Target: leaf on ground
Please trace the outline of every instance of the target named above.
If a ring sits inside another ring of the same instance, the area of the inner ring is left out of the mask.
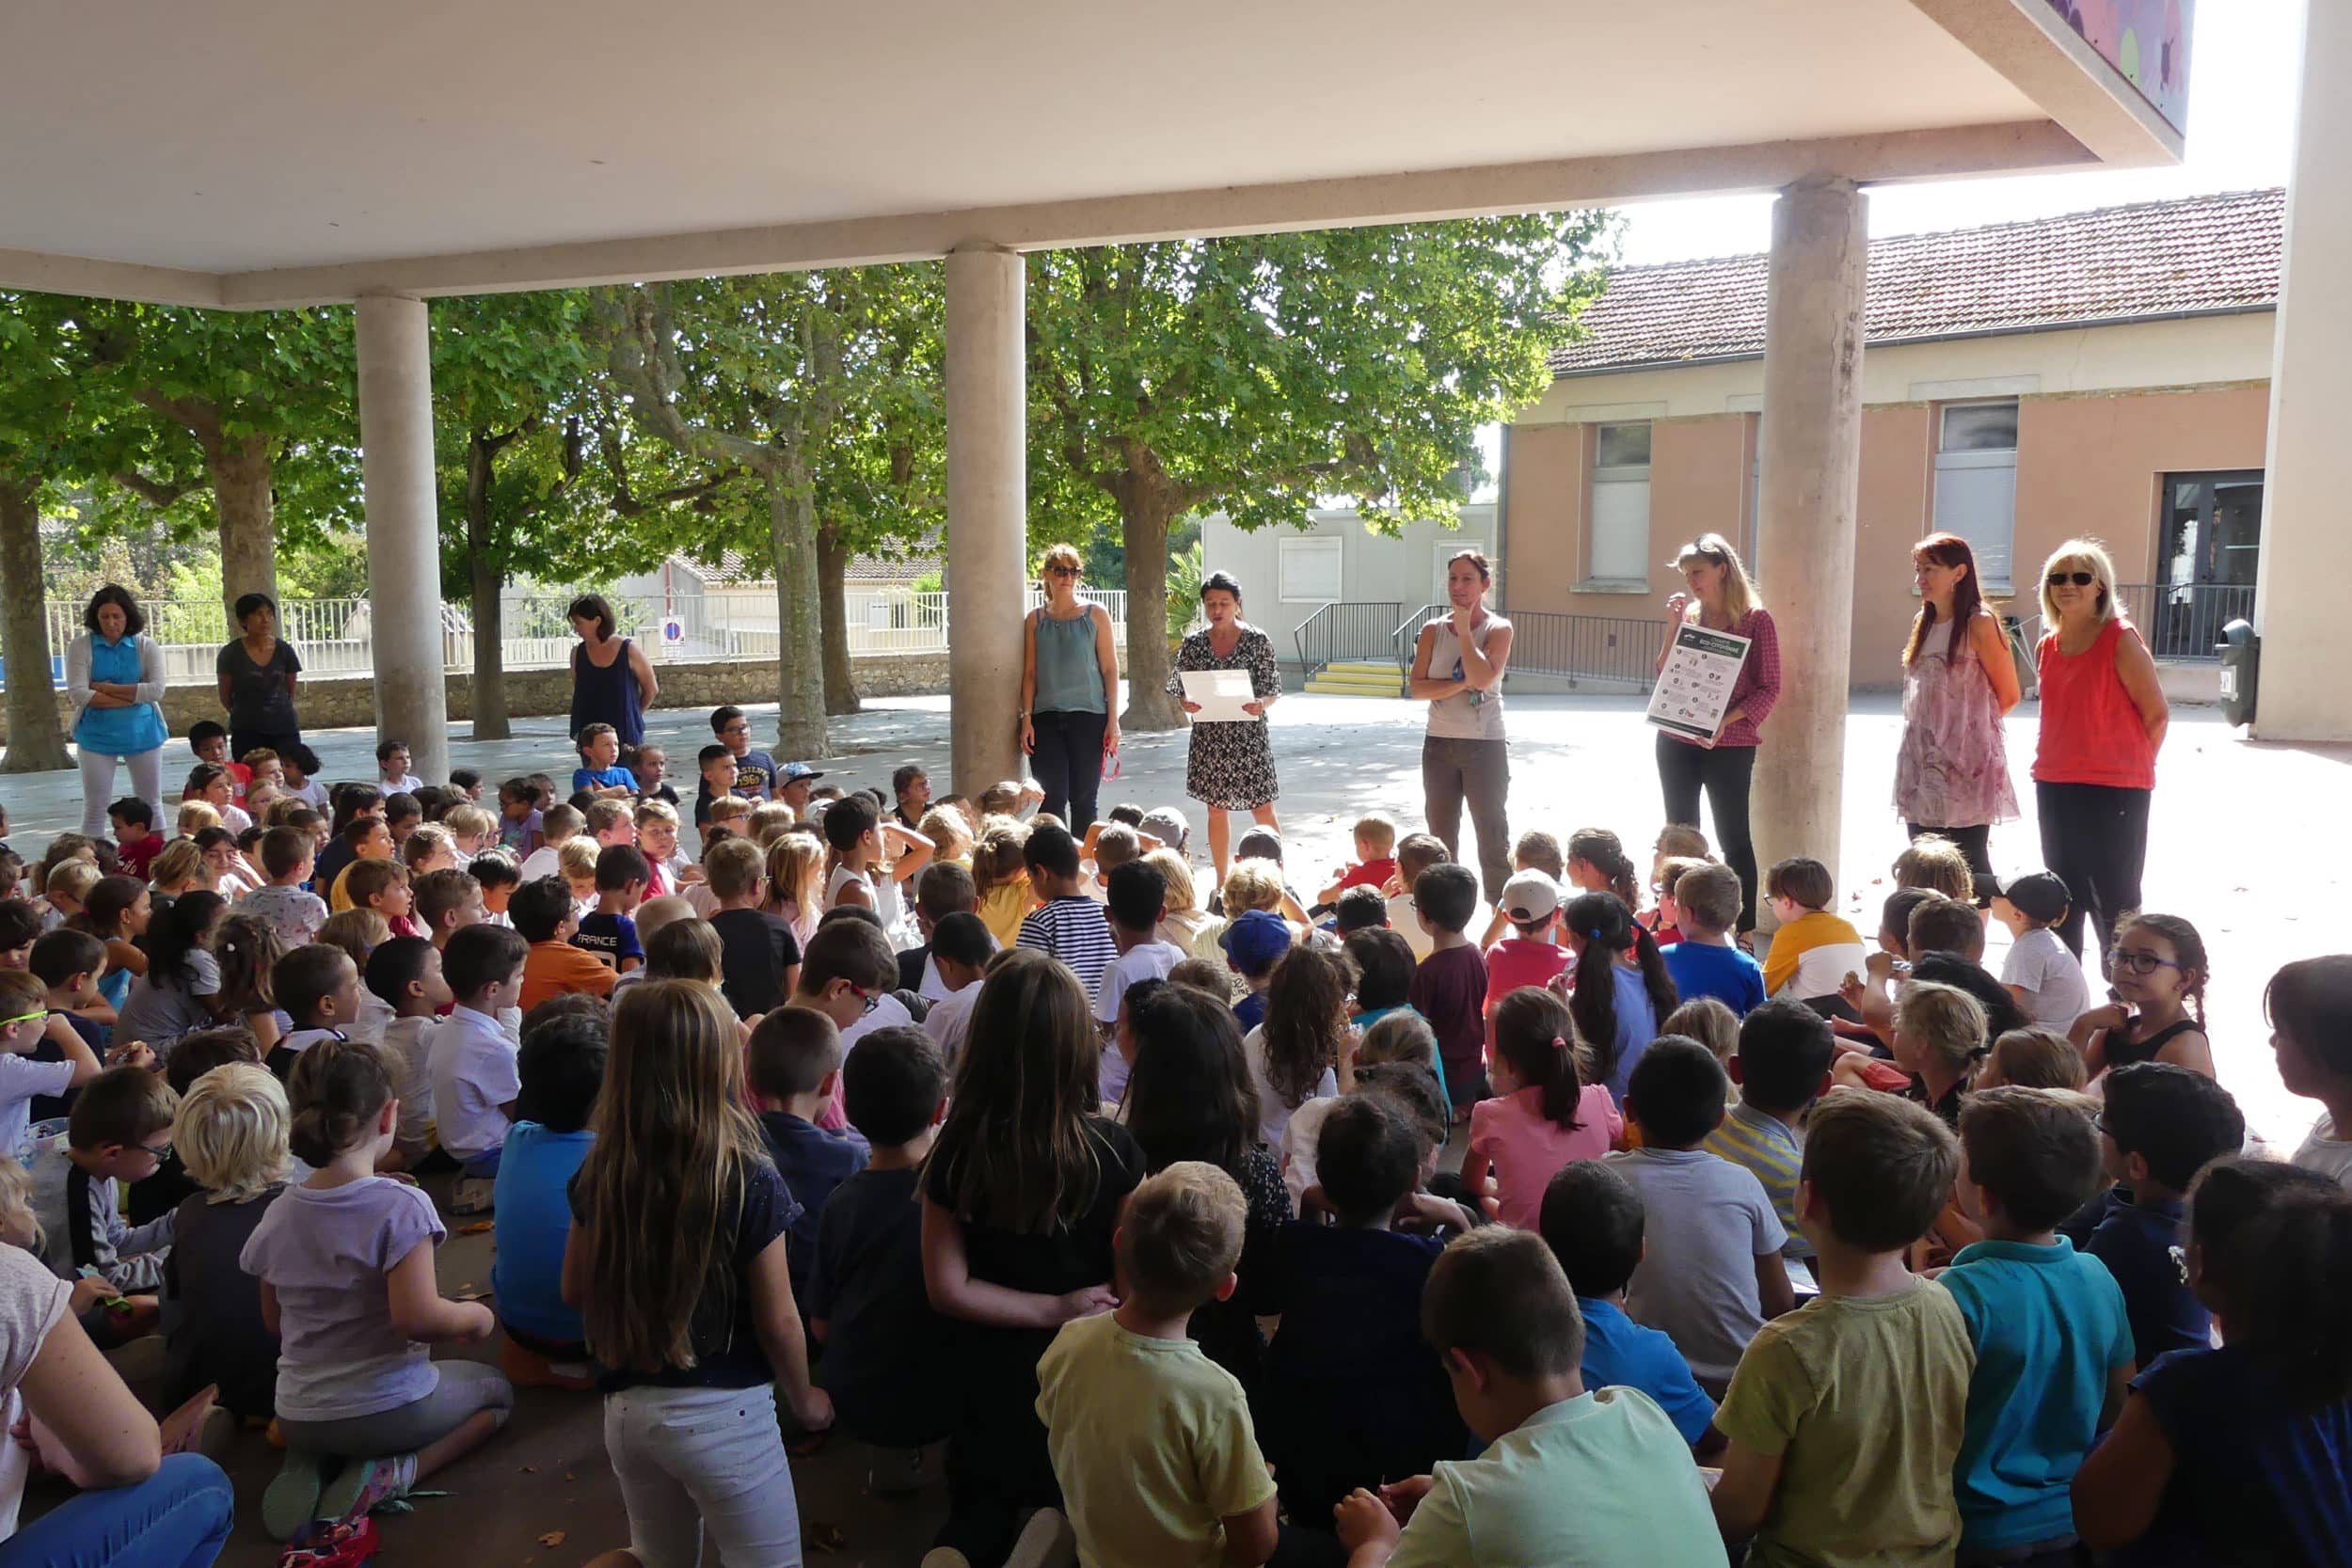
[[[552,1548],[563,1544],[566,1538],[566,1532],[559,1529],[548,1532],[538,1537],[538,1544],[544,1548]]]
[[[475,1235],[491,1233],[494,1228],[494,1221],[479,1221],[458,1227],[457,1235]]]

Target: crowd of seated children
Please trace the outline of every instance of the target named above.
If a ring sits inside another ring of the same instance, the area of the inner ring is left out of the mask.
[[[2187,1068],[2210,1078],[2216,1074],[2204,1020],[2203,995],[2212,970],[2201,937],[2185,919],[2163,914],[2138,912],[2118,926],[2111,956],[2113,988],[2121,1001],[2083,1012],[2072,1024],[2069,1037],[2082,1049],[2087,1069],[2094,1078],[2108,1069],[2140,1062],[2162,1062]]]
[[[173,1242],[162,1270],[161,1329],[166,1340],[162,1398],[164,1408],[174,1409],[207,1386],[216,1387],[219,1405],[246,1421],[266,1421],[275,1415],[280,1336],[262,1314],[260,1290],[238,1263],[247,1241],[285,1185],[292,1168],[289,1106],[282,1085],[250,1059],[223,1062],[195,1078],[180,1100],[170,1126],[172,1150],[199,1190],[181,1199],[173,1214]],[[183,1043],[183,1055],[190,1055],[199,1037]]]
[[[1581,1038],[1596,1053],[1596,1076],[1623,1105],[1632,1070],[1658,1032],[1659,1022],[1679,1004],[1672,979],[1650,933],[1634,920],[1631,908],[1611,892],[1587,892],[1569,901],[1563,913],[1563,929],[1577,960],[1565,978],[1571,988],[1570,1007]]]
[[[1623,1119],[1605,1085],[1581,1083],[1576,1061],[1575,1028],[1565,1003],[1549,990],[1526,985],[1502,996],[1489,1023],[1493,1040],[1488,1071],[1497,1096],[1474,1105],[1461,1180],[1478,1193],[1491,1173],[1501,1223],[1534,1229],[1551,1176],[1573,1160],[1596,1160],[1609,1152],[1623,1132]]]
[[[609,1025],[602,1005],[576,995],[554,999],[527,1019],[516,1064],[519,1086],[494,1181],[494,1254],[491,1281],[500,1325],[507,1338],[501,1363],[512,1383],[580,1388],[590,1386],[585,1332],[579,1310],[564,1299],[561,1275],[569,1219],[568,1186],[592,1147],[591,1114],[605,1077]]]
[[[1763,969],[1752,956],[1733,942],[1731,933],[1740,914],[1741,893],[1737,874],[1727,867],[1712,863],[1679,862],[1685,867],[1675,882],[1676,941],[1660,951],[1679,997],[1685,1001],[1708,997],[1724,1004],[1738,1017],[1742,1017],[1767,999]]]
[[[2265,992],[2265,1011],[2273,1027],[2272,1043],[2282,1085],[2292,1094],[2319,1101],[2324,1109],[2293,1156],[2294,1164],[2352,1187],[2352,956],[2339,955],[2292,961],[2275,974]]]
[[[1801,1003],[1776,1000],[1759,1005],[1740,1024],[1730,1071],[1740,1089],[1739,1099],[1702,1145],[1708,1151],[1751,1172],[1762,1186],[1787,1238],[1782,1251],[1791,1260],[1810,1259],[1812,1253],[1798,1218],[1798,1189],[1806,1114],[1829,1086],[1835,1045],[1828,1020]]]

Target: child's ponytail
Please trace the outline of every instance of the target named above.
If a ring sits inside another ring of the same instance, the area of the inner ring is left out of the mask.
[[[1625,851],[1617,835],[1608,830],[1588,829],[1576,832],[1568,840],[1567,854],[1569,861],[1581,860],[1595,867],[1608,881],[1608,890],[1630,910],[1639,907],[1642,901],[1635,878],[1635,866]]]
[[[1651,930],[1637,920],[1630,920],[1634,937],[1634,949],[1646,991],[1656,1018],[1662,1020],[1674,1012],[1680,1004],[1680,996]]]
[[[366,1137],[394,1091],[385,1056],[371,1043],[327,1038],[311,1043],[297,1055],[286,1087],[292,1115],[289,1140],[293,1153],[311,1166],[324,1166]]]
[[[1495,1050],[1525,1086],[1540,1088],[1542,1115],[1563,1131],[1573,1132],[1581,1127],[1577,1114],[1582,1086],[1576,1068],[1576,1028],[1568,1006],[1553,993],[1537,987],[1522,987],[1506,993],[1494,1012]]]
[[[1575,969],[1575,988],[1569,1008],[1576,1030],[1594,1053],[1596,1078],[1603,1082],[1614,1078],[1617,1066],[1617,1025],[1613,981],[1611,974],[1616,955],[1633,944],[1633,922],[1628,906],[1612,893],[1587,892],[1568,901],[1562,912],[1563,927],[1575,935],[1581,946]]]
[[[2343,1332],[2344,1303],[2352,1297],[2352,1195],[2325,1176],[2280,1162],[2242,1156],[2217,1160],[2199,1176],[2190,1196],[2190,1233],[2204,1282],[2221,1306],[2228,1338],[2272,1367],[2288,1396],[2309,1408],[2333,1403],[2352,1395],[2352,1338]]]

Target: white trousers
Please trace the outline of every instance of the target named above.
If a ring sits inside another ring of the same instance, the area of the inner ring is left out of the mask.
[[[83,833],[93,838],[109,838],[107,809],[116,798],[113,793],[118,765],[118,755],[98,753],[89,747],[76,746],[84,800]],[[167,838],[172,834],[172,820],[164,816],[161,795],[161,747],[128,755],[132,792],[146,801],[154,815],[154,828]]]
[[[640,1386],[605,1396],[605,1445],[629,1517],[632,1553],[648,1568],[698,1568],[707,1532],[723,1568],[801,1568],[803,1557],[797,1502],[777,1418],[772,1384],[745,1388],[680,1388]]]

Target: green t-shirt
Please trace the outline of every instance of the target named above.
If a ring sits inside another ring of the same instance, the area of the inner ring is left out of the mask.
[[[1953,1491],[1953,1466],[1962,1443],[1974,1354],[1963,1319],[1950,1295],[1938,1284],[1922,1280],[1901,1295],[1868,1299],[1823,1296],[1763,1327],[1745,1353],[1714,1420],[1731,1441],[1784,1462],[1773,1499],[1748,1556],[1749,1568],[1886,1568],[1951,1563],[1962,1527]]]
[[[1085,1568],[1221,1568],[1224,1553],[1223,1517],[1252,1512],[1277,1492],[1254,1436],[1247,1400],[1241,1385],[1188,1339],[1166,1340],[1136,1336],[1104,1314],[1066,1323],[1039,1362],[1037,1413],[1047,1428],[1048,1446]]]
[[[1638,1563],[1645,1568],[1722,1568],[1725,1553],[1690,1449],[1666,1415],[1648,1396],[1629,1387],[1611,1387],[1549,1405],[1492,1444],[1475,1461],[1438,1463],[1430,1491],[1417,1506],[1389,1560],[1389,1568],[1598,1568]]]

